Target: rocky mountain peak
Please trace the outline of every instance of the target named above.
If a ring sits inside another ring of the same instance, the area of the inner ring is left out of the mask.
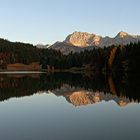
[[[129,35],[127,32],[122,31],[118,33],[117,36],[118,37],[123,38]]]
[[[140,36],[138,35],[133,35],[129,34],[126,32],[122,31],[118,33],[115,37],[103,37],[98,35],[85,32],[78,32],[76,31],[66,37],[66,39],[62,42],[56,44],[56,43],[50,47],[50,48],[61,51],[62,53],[67,55],[67,54],[71,53],[84,51],[86,48],[86,50],[90,50],[96,47],[108,47],[114,45],[126,45],[132,43],[136,43],[140,41]]]
[[[74,45],[75,46],[82,47],[86,47],[91,45],[91,44],[95,45],[97,41],[98,42],[99,41],[99,37],[97,35],[88,33],[86,32],[77,32],[77,31],[73,33],[69,35],[68,35],[64,42],[70,43]]]

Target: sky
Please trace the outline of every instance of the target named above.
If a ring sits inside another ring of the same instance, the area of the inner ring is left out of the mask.
[[[140,34],[140,0],[0,0],[0,38],[4,38],[13,41],[17,41],[35,44],[52,44],[58,41],[63,41],[67,35],[75,31],[79,31],[93,33],[104,36],[109,36],[114,37],[120,31],[125,31],[131,34]]]

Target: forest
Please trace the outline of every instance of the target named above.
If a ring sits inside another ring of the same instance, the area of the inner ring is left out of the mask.
[[[140,51],[140,42],[133,44],[132,43],[128,45],[124,46],[113,46],[101,48],[95,48],[92,50],[86,50],[82,52],[78,53],[71,53],[68,55],[63,55],[60,51],[56,51],[51,49],[41,49],[31,44],[27,44],[18,42],[11,42],[7,40],[3,39],[0,39],[0,68],[1,70],[6,69],[6,65],[9,64],[21,63],[24,64],[30,64],[34,62],[38,62],[42,67],[42,69],[47,69],[51,67],[51,68],[59,70],[64,70],[74,68],[82,68],[92,72],[93,71],[96,73],[103,73],[107,72],[112,73],[122,72],[120,73],[127,72],[139,72],[140,68],[139,69]]]

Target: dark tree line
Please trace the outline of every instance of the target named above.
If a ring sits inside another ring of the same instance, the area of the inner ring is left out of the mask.
[[[116,72],[120,71],[124,72],[129,71],[137,72],[140,70],[139,65],[140,55],[140,43],[125,45],[127,46],[115,46],[100,48],[95,48],[92,50],[86,50],[82,52],[78,53],[71,53],[68,55],[63,55],[61,52],[49,49],[40,49],[35,46],[28,44],[16,42],[11,42],[7,40],[1,39],[0,40],[0,65],[2,68],[2,65],[18,63],[29,64],[33,62],[39,62],[42,66],[43,70],[47,68],[47,66],[51,66],[55,68],[56,69],[68,69],[74,67],[79,67],[79,68],[88,66],[88,68],[94,71],[103,72],[107,71],[112,72]]]
[[[139,72],[140,68],[139,66],[140,62],[140,43],[135,43],[137,44],[131,44],[124,46],[115,46],[100,48],[95,48],[92,50],[86,50],[80,53],[73,53],[75,54],[70,53],[69,55],[63,55],[59,52],[57,52],[53,50],[42,49],[40,53],[40,61],[44,68],[46,68],[47,65],[53,66],[57,69],[68,69],[74,67],[80,67],[78,68],[89,66],[89,69],[100,72],[106,72],[104,71],[116,73],[117,72]]]
[[[0,40],[0,62],[3,63],[10,64],[17,63],[21,63],[28,64],[34,62],[39,61],[39,58],[38,49],[34,46],[30,44],[21,43],[17,42],[14,43],[7,40],[1,39]]]

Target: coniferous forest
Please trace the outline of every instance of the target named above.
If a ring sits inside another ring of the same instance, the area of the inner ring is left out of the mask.
[[[109,72],[113,73],[122,72],[120,73],[127,72],[139,72],[140,68],[139,69],[140,51],[140,42],[135,44],[131,44],[124,46],[113,46],[101,48],[95,48],[92,50],[86,50],[82,52],[78,53],[71,53],[68,55],[63,55],[61,52],[50,49],[41,49],[36,47],[31,44],[28,44],[16,42],[11,42],[7,40],[1,39],[0,40],[0,69],[2,70],[6,69],[6,65],[9,64],[21,63],[24,64],[30,64],[34,62],[38,62],[42,67],[42,69],[47,69],[49,65],[49,67],[53,67],[53,69],[57,69],[61,70],[73,68],[83,68],[89,71],[93,71],[99,73]]]

